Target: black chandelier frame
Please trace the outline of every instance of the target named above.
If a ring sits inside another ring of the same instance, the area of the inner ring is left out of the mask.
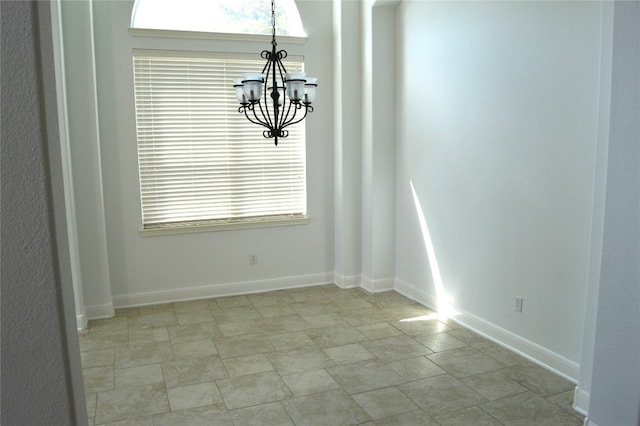
[[[288,74],[282,61],[288,56],[286,50],[277,50],[276,33],[275,0],[272,0],[272,33],[271,50],[262,50],[260,57],[267,61],[262,70],[262,77],[261,81],[254,78],[241,80],[241,84],[233,84],[237,88],[241,86],[246,88],[237,112],[243,113],[250,122],[267,128],[263,132],[263,138],[273,139],[277,147],[279,139],[283,139],[289,137],[289,132],[286,128],[304,120],[309,112],[313,112],[312,102],[317,85],[314,79],[305,79],[303,73]],[[247,97],[247,85],[260,81],[260,87],[257,94],[250,90]],[[304,90],[310,87],[314,90],[310,98]],[[262,93],[269,96],[261,96]]]

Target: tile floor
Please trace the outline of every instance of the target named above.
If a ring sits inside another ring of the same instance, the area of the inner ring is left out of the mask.
[[[115,318],[90,322],[89,331],[79,336],[90,425],[243,425],[475,425],[582,425],[583,417],[571,409],[573,384],[483,338],[451,322],[443,323],[433,317],[434,312],[394,292],[371,295],[358,289],[345,290],[331,285],[117,310]]]

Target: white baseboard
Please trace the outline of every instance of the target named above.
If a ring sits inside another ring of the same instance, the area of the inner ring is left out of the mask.
[[[362,276],[361,287],[365,290],[371,293],[375,293],[393,290],[395,285],[395,281],[393,278],[383,279],[377,279],[375,280],[365,276]]]
[[[453,306],[449,307],[457,314],[450,319],[457,323],[513,351],[535,363],[561,376],[575,384],[578,378],[579,368],[578,364],[546,348],[470,313]],[[438,304],[437,298],[410,284],[396,279],[395,284],[395,290],[400,293],[432,309],[437,310]]]
[[[85,316],[84,320],[86,321],[96,319],[110,318],[114,316],[114,303],[108,303],[110,304],[85,306]]]
[[[334,276],[333,282],[339,287],[344,289],[349,288],[355,288],[361,286],[361,276],[359,275],[344,276],[336,273]]]
[[[88,319],[86,315],[87,314],[78,314],[80,315],[76,315],[77,323],[77,330],[78,332],[82,332],[86,330],[88,326]]]
[[[583,415],[587,417],[589,405],[590,393],[576,386],[574,392],[574,396],[573,409]]]
[[[285,289],[320,285],[333,283],[333,273],[316,274],[263,280],[218,284],[196,287],[166,290],[113,296],[113,304],[119,308],[149,305],[163,303],[182,301],[256,293]]]

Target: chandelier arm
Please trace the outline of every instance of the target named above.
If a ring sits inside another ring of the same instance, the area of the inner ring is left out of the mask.
[[[304,120],[304,119],[307,115],[307,113],[312,111],[312,108],[310,107],[306,108],[304,114],[300,119],[286,123],[282,126],[282,130],[283,129],[291,125],[297,124],[298,123]],[[293,118],[292,116],[292,121],[295,116],[295,113]]]
[[[285,127],[287,123],[288,122],[294,119],[296,115],[297,109],[293,103],[293,102],[289,101],[288,103],[288,107],[286,111],[283,115],[279,124],[279,126],[281,129]],[[293,113],[293,114],[290,118],[290,114],[292,106],[294,106]],[[284,105],[283,107],[283,112],[284,110]]]
[[[256,119],[262,123],[264,123],[263,125],[271,129],[273,128],[273,121],[268,109],[267,104],[268,100],[265,100],[265,106],[263,109],[262,101],[258,102],[257,104],[260,110],[263,120],[262,120],[258,117],[256,112],[254,108],[254,115]]]
[[[244,112],[247,119],[251,122],[258,125],[269,128],[271,127],[267,124],[258,120],[259,121],[254,120],[248,113],[246,109],[245,108]],[[255,112],[254,110],[254,115],[256,115]]]

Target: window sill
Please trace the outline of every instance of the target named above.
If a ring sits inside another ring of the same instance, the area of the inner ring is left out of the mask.
[[[144,237],[179,234],[245,229],[269,227],[274,227],[309,224],[309,218],[306,216],[298,216],[286,217],[281,216],[272,218],[263,218],[243,221],[231,222],[219,222],[215,221],[183,224],[175,224],[159,225],[152,227],[139,230],[140,235]]]

